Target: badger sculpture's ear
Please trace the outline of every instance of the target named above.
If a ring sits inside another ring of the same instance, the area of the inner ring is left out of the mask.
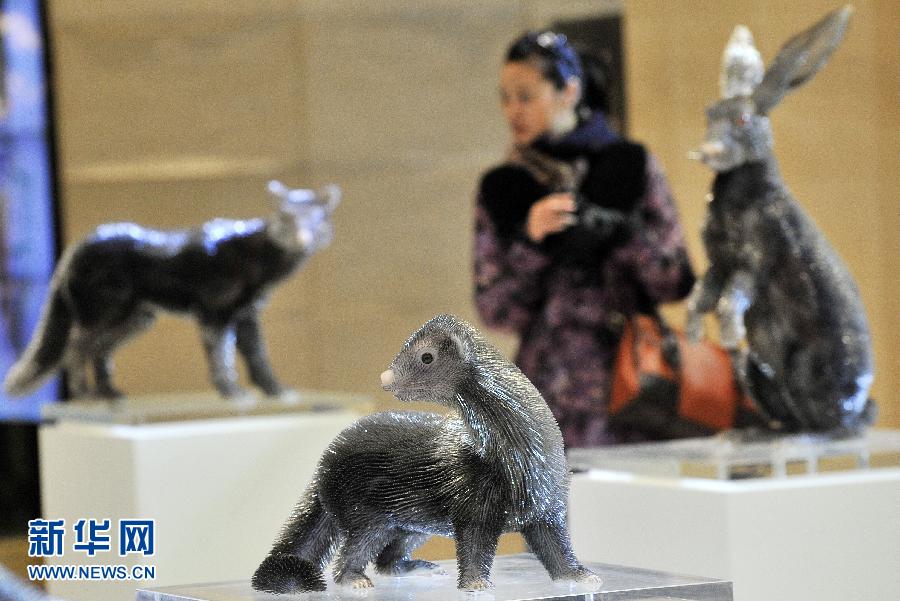
[[[469,361],[471,356],[473,348],[471,339],[465,332],[450,332],[450,338],[455,346],[460,357],[464,360]]]
[[[444,345],[449,338],[449,343],[455,347],[460,357],[466,361],[472,361],[477,351],[477,339],[479,335],[474,328],[454,315],[448,314],[438,314],[423,326],[422,330],[436,334]]]
[[[753,97],[758,113],[765,114],[780,102],[787,93],[803,84],[822,68],[840,43],[846,30],[853,7],[848,5],[829,14],[809,29],[793,37],[785,43],[765,74],[762,81],[753,93]]]

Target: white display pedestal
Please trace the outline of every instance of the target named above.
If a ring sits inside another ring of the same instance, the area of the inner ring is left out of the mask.
[[[495,587],[487,592],[468,593],[456,589],[456,561],[438,561],[446,575],[413,575],[402,577],[388,577],[372,574],[374,589],[356,590],[335,585],[328,577],[328,590],[287,596],[259,592],[252,589],[247,581],[139,590],[136,601],[272,601],[283,599],[318,601],[337,601],[351,599],[355,601],[532,601],[628,601],[632,600],[655,601],[673,600],[688,601],[732,601],[731,583],[719,580],[678,575],[634,568],[597,564],[588,565],[604,580],[599,586],[551,580],[538,560],[531,554],[496,556],[490,576]]]
[[[570,492],[570,524],[576,553],[584,561],[599,561],[676,572],[705,574],[733,581],[736,601],[881,601],[900,598],[900,469],[891,467],[751,480],[721,480],[654,476],[595,469],[573,476]]]
[[[294,407],[306,411],[290,414],[282,407],[271,409],[276,414],[208,419],[219,399],[199,404],[206,419],[135,425],[62,421],[41,426],[39,437],[43,518],[66,520],[65,555],[46,559],[47,565],[148,565],[156,567],[156,578],[153,582],[81,581],[48,581],[47,588],[51,594],[68,600],[121,601],[134,598],[136,587],[249,577],[268,550],[311,477],[319,457],[331,440],[360,415],[358,398],[332,394],[339,402],[326,411],[322,401]],[[99,553],[92,559],[72,548],[75,521],[84,518],[111,521],[114,530],[119,519],[155,519],[156,554],[152,557],[135,556],[117,557],[117,533],[112,530],[112,551]],[[149,421],[146,405],[158,405],[157,399],[128,408],[118,407],[110,417],[92,405],[61,407],[71,415],[96,422]],[[172,419],[162,412],[158,419]]]

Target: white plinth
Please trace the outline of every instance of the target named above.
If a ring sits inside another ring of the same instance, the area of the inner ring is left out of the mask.
[[[356,590],[336,585],[329,581],[327,591],[284,595],[275,595],[253,590],[247,581],[139,590],[136,601],[271,601],[284,600],[335,601],[345,600],[364,601],[537,601],[629,601],[633,600],[652,601],[732,601],[731,583],[714,579],[678,575],[628,567],[594,564],[588,566],[604,580],[599,586],[551,580],[538,560],[530,554],[495,557],[491,575],[495,587],[489,591],[474,593],[461,592],[456,587],[456,565],[454,561],[438,562],[445,571],[445,575],[411,575],[403,577],[388,577],[370,573],[375,588]]]
[[[156,580],[149,582],[106,582],[60,581],[46,583],[50,594],[70,600],[97,601],[121,601],[134,598],[137,587],[250,577],[306,486],[324,449],[341,430],[360,416],[356,410],[337,410],[268,416],[251,416],[136,425],[61,422],[42,426],[39,435],[43,518],[66,520],[65,556],[46,559],[48,564],[72,565],[141,563],[156,566]],[[81,518],[110,519],[114,527],[118,519],[156,519],[156,556],[147,558],[131,555],[126,559],[117,557],[114,533],[112,552],[98,553],[94,559],[72,549],[74,523]]]
[[[735,601],[883,601],[900,598],[900,468],[887,468],[779,478],[732,481],[641,476],[620,472],[595,470],[573,476],[570,495],[570,523],[576,553],[582,560],[638,566],[665,571],[703,574],[733,581]]]

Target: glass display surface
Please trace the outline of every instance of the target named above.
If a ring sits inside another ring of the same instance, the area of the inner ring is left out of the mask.
[[[298,390],[281,397],[248,396],[240,401],[224,398],[212,392],[184,393],[175,393],[137,396],[114,400],[98,399],[85,399],[50,405],[44,408],[43,417],[45,421],[69,421],[127,425],[259,415],[270,415],[333,411],[350,409],[362,413],[370,412],[373,407],[372,398],[368,395],[312,390]]]
[[[571,468],[577,471],[595,469],[616,470],[645,475],[680,477],[700,477],[718,479],[736,479],[752,477],[776,477],[800,474],[900,466],[900,430],[870,429],[860,436],[844,438],[832,438],[822,435],[768,436],[764,439],[746,440],[728,433],[712,437],[687,439],[657,443],[643,443],[601,448],[571,449],[566,456]]]
[[[276,595],[253,590],[248,581],[179,586],[138,590],[137,601],[252,601],[300,599],[314,601],[360,600],[375,601],[444,601],[450,599],[491,601],[564,600],[616,601],[660,599],[676,599],[694,601],[729,601],[733,599],[731,583],[715,579],[685,576],[634,568],[591,563],[585,565],[601,576],[603,583],[599,586],[551,581],[541,563],[530,553],[496,557],[492,571],[495,588],[490,591],[473,593],[460,591],[456,588],[456,561],[437,562],[446,571],[446,575],[392,577],[370,574],[375,587],[363,591],[337,585],[329,578],[327,591],[287,595]]]

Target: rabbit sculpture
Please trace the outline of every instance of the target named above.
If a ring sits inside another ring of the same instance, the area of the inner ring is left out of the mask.
[[[773,153],[769,113],[787,93],[805,83],[824,65],[843,37],[852,10],[848,6],[830,13],[815,25],[786,42],[766,72],[749,30],[737,26],[725,50],[720,84],[722,99],[707,108],[708,131],[697,157],[716,172],[702,236],[711,266],[689,296],[687,335],[696,341],[702,334],[702,314],[716,310],[722,344],[731,350],[740,380],[773,428],[789,432],[856,432],[874,419],[875,407],[868,394],[873,377],[873,361],[869,328],[858,289],[845,265],[784,184]]]
[[[331,215],[341,198],[338,186],[329,186],[320,191],[290,189],[275,180],[268,185],[279,206],[267,219],[237,220],[215,219],[191,230],[165,231],[153,230],[130,223],[105,224],[65,252],[54,273],[40,323],[24,353],[7,374],[4,387],[11,395],[23,395],[59,369],[66,368],[73,396],[121,397],[111,383],[111,353],[121,344],[153,324],[158,308],[193,315],[199,322],[213,383],[223,398],[243,396],[235,366],[235,345],[246,360],[251,380],[267,395],[279,395],[284,391],[272,371],[261,333],[259,310],[271,286],[287,277],[333,238]],[[86,367],[90,362],[94,370],[94,389],[89,391]]]

